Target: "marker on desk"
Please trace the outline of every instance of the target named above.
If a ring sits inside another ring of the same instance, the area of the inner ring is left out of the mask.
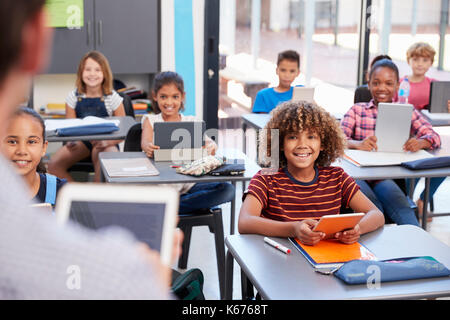
[[[283,252],[286,254],[288,254],[292,251],[291,250],[282,245],[275,241],[267,237],[264,237],[264,241],[270,245]]]

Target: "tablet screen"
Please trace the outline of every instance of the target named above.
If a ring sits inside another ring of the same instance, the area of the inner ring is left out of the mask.
[[[145,243],[155,250],[160,251],[161,245],[165,210],[166,205],[163,203],[143,203],[121,202],[86,201],[72,200],[70,208],[70,219],[71,219],[91,229],[100,229],[105,227],[117,225],[128,230],[133,233],[138,240]]]
[[[206,126],[204,121],[195,121],[189,122],[154,122],[154,143],[162,149],[182,149],[201,148],[205,145],[204,136]]]
[[[358,222],[364,217],[364,213],[351,213],[353,214],[348,214],[328,215],[322,216],[318,223],[312,231],[323,232],[327,234],[331,234],[355,227]]]

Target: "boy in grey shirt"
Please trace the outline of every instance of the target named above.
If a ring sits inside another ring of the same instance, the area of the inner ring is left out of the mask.
[[[93,232],[71,223],[63,227],[57,225],[54,218],[29,207],[27,188],[8,161],[0,154],[0,299],[167,299],[172,297],[169,292],[170,269],[161,264],[157,253],[140,244],[128,233],[118,229],[105,232]],[[28,92],[32,77],[44,67],[51,42],[51,29],[47,28],[44,7],[45,0],[0,0],[0,28],[2,32],[0,39],[0,130],[4,129],[9,116],[24,99]]]

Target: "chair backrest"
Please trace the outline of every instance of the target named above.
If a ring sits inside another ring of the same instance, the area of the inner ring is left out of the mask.
[[[130,127],[130,128],[125,139],[124,146],[124,151],[142,151],[141,146],[141,140],[142,128],[141,123],[137,123]]]
[[[118,93],[123,99],[123,103],[126,115],[135,118],[135,115],[131,99],[128,95],[121,92],[118,92]]]
[[[356,88],[358,89],[355,90],[354,99],[354,103],[365,102],[370,102],[370,101],[372,98],[370,90],[369,90],[367,85],[363,85]]]

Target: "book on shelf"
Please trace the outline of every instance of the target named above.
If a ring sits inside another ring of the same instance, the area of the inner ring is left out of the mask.
[[[351,149],[345,149],[344,159],[353,164],[360,167],[367,166],[386,166],[399,165],[403,162],[413,161],[427,158],[431,158],[435,156],[424,150],[420,150],[416,152],[388,152],[370,151],[366,151]]]
[[[154,176],[159,175],[159,171],[155,167],[148,158],[130,158],[126,159],[122,158],[116,159],[103,159],[102,162],[106,170],[109,177],[125,177],[148,176]]]
[[[340,267],[346,262],[353,260],[377,260],[376,256],[366,247],[358,242],[351,244],[345,244],[337,240],[323,240],[313,246],[303,244],[296,238],[289,238],[290,242],[299,250],[311,265],[316,269],[335,269]]]

